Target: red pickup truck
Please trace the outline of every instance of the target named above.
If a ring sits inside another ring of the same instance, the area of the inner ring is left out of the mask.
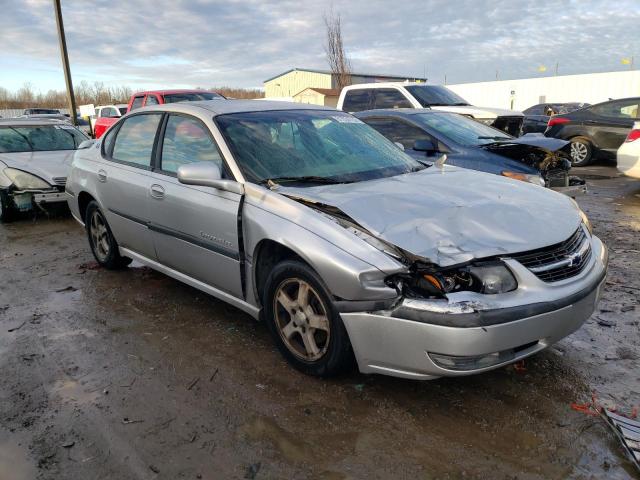
[[[133,94],[130,99],[127,108],[127,113],[138,108],[150,105],[190,101],[208,100],[217,99],[225,99],[225,97],[217,93],[203,90],[156,90],[154,91],[146,91]],[[115,123],[121,117],[101,117],[96,120],[94,128],[95,139],[100,138],[109,127]]]

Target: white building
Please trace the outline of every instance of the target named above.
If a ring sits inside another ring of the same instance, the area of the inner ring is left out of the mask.
[[[523,110],[531,106],[541,103],[583,102],[593,104],[617,98],[634,97],[640,97],[640,70],[612,72],[535,78],[449,85],[446,86],[454,91],[470,103],[475,105],[518,110]]]

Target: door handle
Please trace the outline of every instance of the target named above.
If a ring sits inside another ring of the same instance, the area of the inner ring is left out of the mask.
[[[97,174],[99,182],[105,183],[107,180],[107,175],[106,171],[102,170],[98,170]]]
[[[159,185],[155,184],[153,184],[150,188],[150,193],[152,197],[158,199],[162,199],[164,196],[165,191],[163,187]]]

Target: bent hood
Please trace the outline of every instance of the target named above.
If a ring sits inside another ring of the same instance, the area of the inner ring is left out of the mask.
[[[431,106],[430,108],[434,110],[438,110],[465,115],[469,115],[475,118],[487,118],[485,119],[501,117],[524,117],[524,114],[518,111],[508,110],[495,108],[483,107],[469,105],[467,106]]]
[[[541,187],[494,175],[446,166],[441,169],[434,166],[420,172],[364,182],[313,187],[280,187],[279,193],[309,202],[336,207],[372,234],[409,252],[441,266],[448,266],[476,259],[523,252],[559,243],[570,237],[580,225],[581,219],[575,204],[565,196]]]
[[[66,178],[72,161],[75,150],[62,150],[60,151],[24,152],[10,153],[0,153],[0,161],[8,167],[22,170],[35,175],[41,178],[52,185],[58,184],[53,178]],[[0,164],[0,169],[5,167]]]

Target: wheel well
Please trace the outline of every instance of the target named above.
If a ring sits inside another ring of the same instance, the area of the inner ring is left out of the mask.
[[[78,196],[78,204],[80,217],[83,222],[85,222],[86,211],[89,203],[95,199],[87,192],[81,192]]]
[[[308,265],[299,255],[289,248],[281,244],[271,240],[262,240],[256,248],[253,261],[254,261],[255,280],[256,292],[257,296],[256,300],[260,305],[262,302],[262,295],[268,277],[273,268],[279,263],[285,260],[295,260]]]

